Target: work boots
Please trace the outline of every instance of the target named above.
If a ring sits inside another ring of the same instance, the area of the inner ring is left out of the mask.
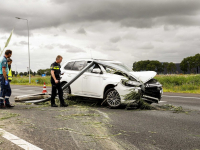
[[[6,108],[5,107],[4,103],[0,103],[0,109]]]
[[[69,105],[65,103],[62,104],[60,104],[60,107],[67,107]]]
[[[59,106],[55,104],[51,104],[51,107],[57,107]]]
[[[14,105],[8,104],[4,105],[8,108],[10,108],[14,107]]]
[[[67,107],[69,105],[64,103],[59,105],[61,106],[59,107]],[[58,105],[54,104],[52,104],[51,107],[58,107]]]

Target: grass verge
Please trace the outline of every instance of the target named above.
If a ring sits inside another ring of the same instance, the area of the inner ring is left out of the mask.
[[[0,118],[0,120],[3,120],[8,119],[14,117],[19,116],[19,114],[6,112],[6,115],[5,116]]]
[[[32,77],[31,78],[31,82],[29,85],[29,77],[13,77],[11,84],[12,85],[26,85],[39,86],[43,86],[45,81],[46,86],[51,86],[50,80],[50,76],[42,77],[38,76],[34,76]]]
[[[193,93],[200,94],[200,75],[196,74],[198,75],[158,75],[154,78],[157,79],[163,86],[163,88],[164,92],[168,92],[183,93]]]

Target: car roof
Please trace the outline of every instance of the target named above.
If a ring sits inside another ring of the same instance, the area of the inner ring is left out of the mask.
[[[71,59],[65,62],[65,63],[73,61],[94,61],[94,60],[102,62],[113,63],[121,63],[123,62],[113,60],[99,59],[83,58],[78,58],[80,59]]]

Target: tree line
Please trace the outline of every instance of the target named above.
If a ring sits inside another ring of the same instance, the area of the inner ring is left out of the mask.
[[[51,75],[50,70],[51,69],[40,69],[36,72],[33,72],[30,68],[30,73],[32,76],[46,74],[47,75]],[[12,71],[12,74],[15,75],[24,76],[28,76],[29,74],[29,72],[23,72],[17,73],[19,72]]]
[[[198,73],[198,68],[200,65],[200,54],[196,54],[195,56],[190,56],[185,58],[181,61],[180,66],[181,70],[185,73],[189,71],[192,73]]]
[[[176,73],[177,68],[175,63],[171,62],[170,63],[166,62],[164,62],[162,63],[156,60],[143,60],[145,61],[141,61],[135,62],[133,64],[133,71],[155,71],[160,74],[160,73],[164,73],[165,69],[167,73]],[[195,56],[190,56],[183,59],[180,64],[180,69],[184,72],[182,73],[187,73],[189,71],[191,73],[198,73],[198,68],[200,65],[200,54],[196,54]]]
[[[163,71],[166,70],[167,72],[168,73],[175,73],[176,69],[176,65],[172,62],[169,63],[167,62],[162,63],[156,60],[143,60],[145,61],[141,61],[135,62],[133,64],[133,71],[155,71],[160,74],[161,73],[165,72]]]

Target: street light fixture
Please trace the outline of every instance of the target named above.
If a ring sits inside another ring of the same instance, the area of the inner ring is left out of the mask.
[[[29,44],[29,30],[28,19],[21,18],[17,17],[14,18],[19,19],[26,20],[27,21],[28,35],[28,49],[29,63],[29,85],[31,83],[30,72],[30,57]]]

